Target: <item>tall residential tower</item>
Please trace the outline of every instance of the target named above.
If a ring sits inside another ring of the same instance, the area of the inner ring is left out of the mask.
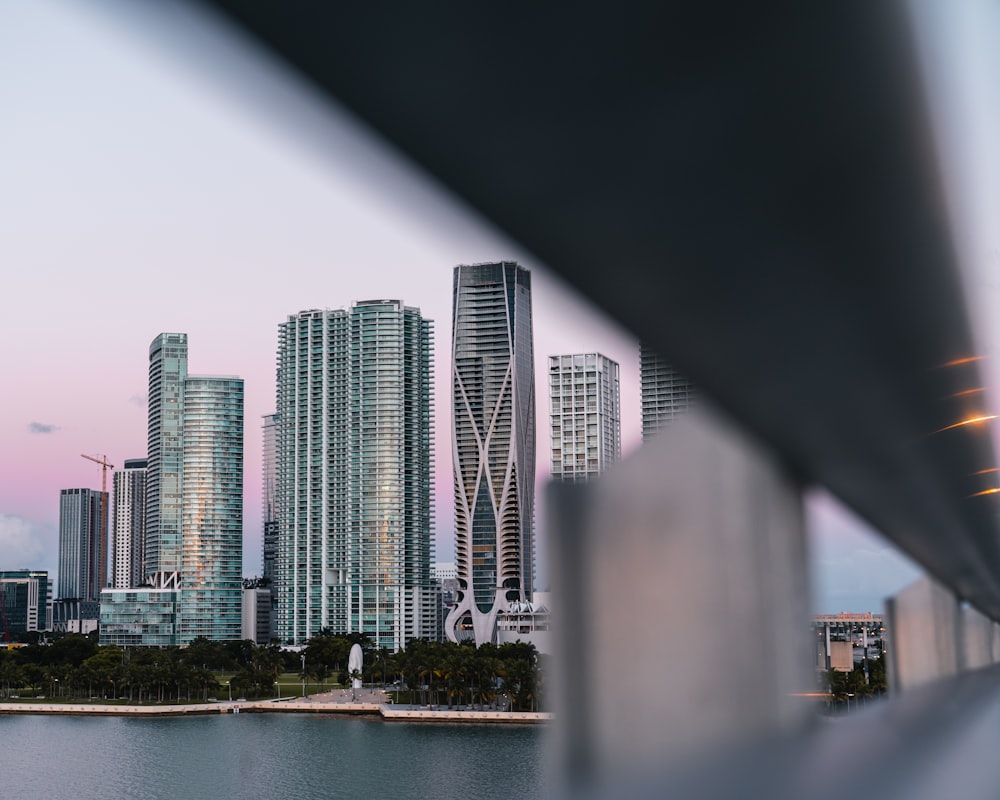
[[[551,421],[551,475],[553,479],[570,482],[585,482],[604,472],[607,467],[621,459],[620,414],[620,384],[618,363],[598,353],[554,356],[549,357],[550,417]]]
[[[445,633],[451,641],[474,639],[477,645],[494,641],[497,613],[512,603],[532,598],[534,565],[535,404],[530,273],[512,261],[456,266],[453,278],[452,391],[453,416],[453,458],[455,489],[457,599],[445,622]]]
[[[186,333],[162,333],[153,340],[149,352],[148,452],[146,469],[145,556],[142,587],[115,588],[101,594],[101,643],[122,646],[184,645],[201,636],[215,640],[241,640],[243,443],[244,439],[244,380],[234,376],[189,376]]]
[[[84,488],[62,489],[60,494],[58,578],[56,599],[54,607],[54,627],[60,631],[85,633],[96,626],[100,593],[106,581],[107,530],[102,526],[108,493]],[[81,625],[82,620],[93,620],[93,626]]]
[[[396,299],[359,302],[349,310],[311,310],[290,316],[279,328],[275,429],[276,497],[278,528],[277,576],[278,634],[287,643],[303,643],[323,630],[368,633],[379,648],[400,649],[411,639],[438,637],[435,594],[430,575],[431,535],[431,357],[432,323]]]
[[[144,577],[146,490],[147,459],[126,459],[123,468],[115,472],[113,477],[114,497],[112,522],[113,530],[112,553],[112,586],[118,590],[141,586]]]

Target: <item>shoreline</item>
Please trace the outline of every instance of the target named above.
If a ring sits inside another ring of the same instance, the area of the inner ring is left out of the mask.
[[[376,716],[387,722],[535,724],[549,723],[554,717],[551,712],[528,712],[409,708],[398,708],[388,704],[353,702],[319,702],[306,699],[294,701],[228,701],[213,703],[162,705],[152,706],[124,705],[94,705],[82,703],[0,703],[0,715],[11,714],[164,717],[251,713],[316,713],[340,716]]]

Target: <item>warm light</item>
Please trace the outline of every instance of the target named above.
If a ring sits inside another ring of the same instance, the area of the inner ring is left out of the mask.
[[[968,496],[971,498],[988,495],[1000,493],[1000,488],[993,488],[985,490],[973,494]]]
[[[949,395],[953,398],[958,398],[968,396],[975,394],[981,393],[985,391],[985,387],[980,387],[976,388],[968,389]]]
[[[940,429],[936,432],[941,432],[960,427],[985,422],[996,419],[996,415],[980,415],[982,416],[971,417]]]
[[[1000,468],[989,468],[972,473],[972,475],[981,475],[993,473],[1000,472]]]
[[[942,366],[946,367],[957,366],[977,361],[982,360],[984,356],[973,356],[967,357],[960,358],[947,362]]]

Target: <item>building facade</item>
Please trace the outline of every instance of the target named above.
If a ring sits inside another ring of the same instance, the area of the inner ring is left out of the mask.
[[[620,413],[620,383],[618,363],[598,353],[551,356],[549,362],[550,417],[551,423],[551,475],[554,480],[570,482],[585,482],[603,473],[608,466],[619,461],[621,456]]]
[[[105,584],[107,575],[107,530],[106,525],[107,493],[85,488],[60,490],[59,556],[56,599],[54,605],[53,628],[58,631],[86,632],[96,626],[100,593]],[[82,619],[94,623],[81,625]]]
[[[244,382],[236,376],[188,376],[184,379],[182,442],[182,543],[180,617],[178,628],[179,644],[186,644],[199,636],[214,640],[238,640],[242,638],[242,569],[244,422]]]
[[[695,389],[691,381],[679,373],[654,350],[644,343],[640,343],[641,421],[643,442],[688,409],[695,398]]]
[[[164,647],[178,644],[177,628],[179,597],[180,591],[176,588],[141,587],[124,590],[120,589],[110,589],[102,592],[100,611],[100,644],[121,647]]]
[[[147,447],[146,575],[162,572],[177,572],[181,569],[182,513],[182,425],[184,380],[187,374],[188,354],[187,333],[162,333],[152,341],[149,351],[149,373]]]
[[[101,644],[117,643],[113,636],[133,636],[133,643],[146,645],[185,644],[200,636],[215,640],[240,640],[242,631],[242,504],[244,437],[244,380],[234,376],[204,376],[188,374],[187,334],[163,332],[153,340],[149,352],[148,452],[146,469],[145,558],[141,587],[132,592],[104,592],[100,616],[112,626],[101,632]],[[139,608],[156,608],[156,620],[148,630],[137,630],[128,607]],[[168,623],[166,616],[170,608],[175,617]]]
[[[147,459],[128,459],[121,470],[116,471],[113,476],[114,493],[112,523],[112,588],[125,589],[141,586],[144,577],[145,543],[146,486]]]
[[[6,632],[15,633],[34,631],[45,631],[51,628],[49,617],[49,606],[51,602],[51,586],[47,571],[31,570],[15,570],[11,571],[0,571],[0,602],[3,613],[1,636]]]
[[[432,466],[431,363],[432,323],[396,299],[359,302],[349,310],[303,311],[279,326],[275,445],[278,540],[276,567],[278,635],[286,643],[301,644],[322,630],[368,633],[379,648],[400,649],[412,638],[436,638],[438,634],[434,587],[430,577]]]
[[[263,586],[270,591],[270,623],[271,627],[268,640],[277,636],[277,609],[276,570],[278,541],[277,494],[276,444],[277,414],[264,415],[262,459],[263,464],[262,489],[262,542]]]
[[[271,639],[271,594],[268,588],[261,587],[253,580],[244,582],[244,587],[242,591],[242,639],[254,641],[257,645],[268,645]]]
[[[451,641],[474,639],[477,645],[495,640],[496,615],[511,603],[532,597],[534,568],[535,397],[530,272],[512,261],[456,266],[453,277],[452,387],[454,487],[455,491],[457,599],[445,622],[445,633]]]

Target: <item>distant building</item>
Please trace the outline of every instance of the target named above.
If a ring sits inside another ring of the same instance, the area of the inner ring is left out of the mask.
[[[397,299],[359,302],[348,310],[311,310],[292,315],[279,328],[275,445],[278,536],[276,571],[279,637],[287,644],[302,644],[323,630],[367,633],[378,648],[403,649],[412,638],[438,638],[438,602],[430,575],[432,486],[431,479],[432,429],[431,390],[432,322]]]
[[[457,599],[444,625],[449,641],[474,640],[477,645],[495,641],[496,615],[510,604],[530,598],[534,581],[535,385],[530,272],[512,261],[456,266],[453,279],[452,402],[456,535]]]
[[[455,562],[437,562],[431,565],[431,577],[436,586],[439,593],[440,623],[439,628],[441,632],[439,639],[444,640],[444,623],[451,610],[455,607],[459,583],[457,577],[457,570]]]
[[[264,415],[263,436],[262,524],[263,574],[270,593],[271,605],[269,641],[277,636],[277,608],[276,569],[278,545],[277,484],[276,440],[277,424],[277,414]]]
[[[497,644],[524,642],[533,644],[539,653],[549,655],[553,653],[550,613],[549,592],[536,592],[530,602],[526,601],[513,602],[497,615]]]
[[[640,367],[642,434],[643,442],[688,409],[695,400],[694,384],[678,372],[645,343],[640,343]]]
[[[835,614],[813,615],[817,670],[851,671],[857,662],[879,657],[883,651],[886,633],[883,615],[869,612],[857,613],[842,612]]]
[[[620,413],[620,383],[618,363],[598,353],[552,356],[549,360],[549,380],[551,436],[551,475],[554,480],[569,482],[585,482],[603,473],[608,466],[619,461],[621,456]]]
[[[84,488],[60,490],[59,561],[53,627],[55,631],[85,633],[97,628],[100,593],[106,582],[107,572],[107,529],[108,493]]]
[[[117,589],[125,589],[137,587],[143,583],[144,574],[145,540],[146,487],[147,459],[128,459],[121,470],[116,470],[113,477],[114,495],[112,521],[112,586]]]
[[[163,647],[177,644],[177,625],[180,590],[175,584],[167,587],[148,586],[124,590],[116,589],[105,590],[101,595],[100,616],[100,644],[121,647]]]
[[[48,614],[51,601],[51,584],[46,571],[32,570],[14,570],[12,571],[0,571],[0,601],[3,612],[3,624],[10,633],[18,633],[32,631],[45,631],[51,628]],[[3,633],[0,628],[0,640]]]
[[[184,381],[184,407],[182,471],[183,521],[180,610],[178,644],[187,644],[199,637],[215,640],[234,640],[242,637],[242,593],[244,384],[242,379],[232,376],[188,376]]]
[[[214,640],[240,640],[242,632],[242,526],[244,381],[236,376],[201,376],[188,374],[187,334],[163,332],[154,339],[149,348],[149,377],[148,440],[145,493],[145,563],[141,587],[128,587],[136,591],[102,593],[101,617],[112,627],[101,633],[101,644],[118,643],[118,635],[136,637],[136,644],[186,644],[199,636]],[[156,611],[147,628],[142,628],[140,614],[145,606]],[[167,609],[173,609],[174,620],[166,622]]]
[[[242,596],[242,639],[254,641],[257,645],[266,645],[270,643],[271,637],[271,593],[269,588],[262,587],[255,581],[245,581]]]

